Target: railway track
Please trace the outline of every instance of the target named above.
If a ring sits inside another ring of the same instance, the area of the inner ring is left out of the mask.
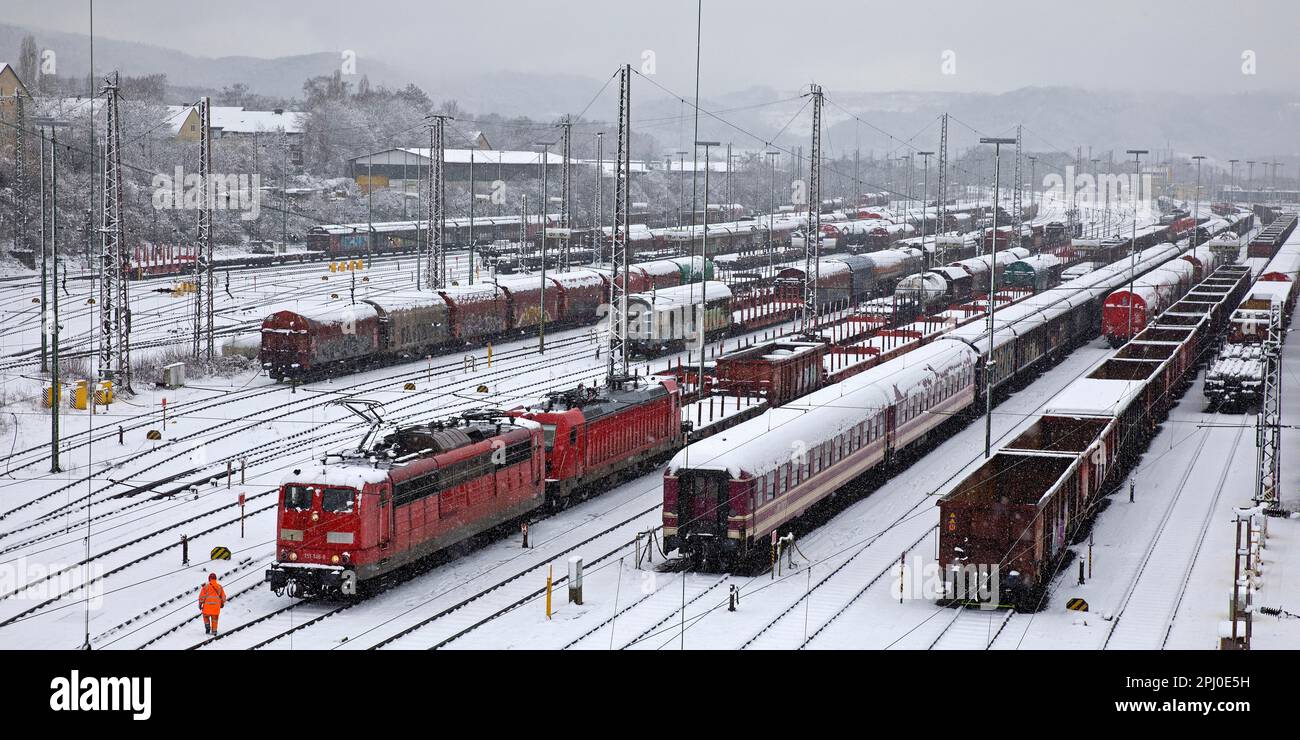
[[[173,404],[168,409],[168,417],[174,422],[196,412],[210,411],[230,403],[271,395],[283,391],[288,385],[268,384],[214,398],[199,399]],[[352,384],[330,392],[364,392],[381,389],[386,385],[429,376],[431,369],[427,367],[422,369],[399,369],[396,373]],[[48,445],[36,445],[0,458],[13,471],[49,460]],[[73,432],[64,436],[65,441],[74,440],[65,450],[79,449],[94,441],[112,441],[117,435],[116,426],[109,426],[100,436],[91,441],[88,431]],[[463,371],[463,357],[453,359],[449,358],[434,369],[439,376]],[[154,412],[150,411],[141,420],[121,423],[123,431],[138,431],[156,423]],[[498,361],[506,361],[531,354],[527,347],[506,351],[497,356]],[[293,404],[308,404],[311,396],[307,394],[308,388],[304,387],[304,397],[272,407],[267,411],[284,409]],[[554,338],[551,346],[564,346],[575,343],[580,337]],[[25,455],[35,455],[19,460],[15,466],[15,459]]]
[[[266,609],[234,630],[192,646],[198,648],[214,646],[254,649],[270,649],[285,646],[284,639],[292,636],[313,647],[357,648],[414,647],[418,639],[432,639],[434,631],[445,642],[472,632],[498,615],[532,599],[545,590],[534,587],[544,580],[546,571],[557,560],[581,548],[594,546],[610,548],[590,564],[594,565],[630,547],[638,526],[643,525],[645,516],[658,510],[657,504],[607,525],[596,533],[586,533],[586,520],[529,550],[524,550],[470,579],[450,577],[450,583],[425,585],[420,578],[448,563],[430,563],[384,586],[377,594],[356,601],[332,603],[328,608],[302,609],[313,602],[299,600],[284,606],[265,598]],[[474,581],[488,578],[487,585],[474,585]],[[376,626],[372,620],[388,617]],[[429,587],[440,590],[422,594]],[[556,586],[566,579],[559,577]]]
[[[501,615],[536,599],[545,593],[545,586],[535,587],[545,581],[544,574],[556,560],[576,552],[579,548],[594,547],[605,550],[602,554],[586,561],[587,568],[599,565],[632,547],[637,533],[643,531],[646,516],[660,510],[662,504],[656,503],[559,549],[539,562],[527,566],[481,590],[435,610],[432,614],[422,615],[396,631],[370,644],[371,649],[390,647],[439,649],[486,625]],[[555,588],[567,581],[567,574],[558,576],[553,583]],[[417,615],[404,614],[407,619]]]
[[[675,640],[670,625],[684,621],[693,621],[696,617],[689,615],[689,608],[704,600],[701,609],[710,604],[702,613],[723,607],[729,600],[728,592],[718,590],[732,578],[728,573],[716,579],[703,575],[692,579],[690,573],[682,573],[685,590],[672,589],[675,581],[653,593],[653,601],[648,598],[644,604],[638,603],[636,613],[629,615],[621,615],[614,626],[634,633],[632,639],[617,643],[618,650],[637,649],[660,649]],[[615,634],[611,626],[610,635],[612,645]],[[666,640],[660,641],[665,631],[669,633]],[[566,650],[573,645],[566,645]]]
[[[1240,458],[1232,454],[1201,456],[1217,429],[1205,428],[1188,465],[1163,512],[1158,526],[1121,598],[1120,604],[1101,644],[1102,649],[1156,649],[1165,647],[1195,565],[1231,468]],[[1207,501],[1192,500],[1187,494],[1189,482],[1203,483],[1205,479],[1192,474],[1211,461],[1218,464],[1219,471],[1213,496]],[[1245,424],[1235,430],[1227,450],[1237,450],[1245,433]],[[1147,568],[1153,563],[1159,563],[1159,570]]]
[[[142,555],[126,552],[127,548],[136,545],[163,534],[165,530],[150,533],[58,570],[42,578],[34,579],[0,596],[0,601],[8,601],[20,594],[64,576],[72,574],[81,568],[93,563],[103,568],[103,559],[112,554],[123,553],[124,562],[114,565],[108,570],[68,589],[62,591],[31,606],[9,614],[0,620],[0,629],[26,619],[57,602],[80,593],[89,587],[102,583],[110,577],[118,575],[136,566],[180,547],[179,541],[146,552]],[[196,538],[240,523],[239,517],[232,520],[219,522],[198,532]],[[251,512],[250,516],[274,511],[278,503],[274,502]]]
[[[990,650],[1008,626],[1016,617],[1016,612],[1012,610],[987,610],[967,608],[957,608],[955,616],[945,624],[944,628],[933,640],[927,649],[934,650]]]
[[[428,371],[412,370],[401,374],[338,389],[325,398],[309,396],[293,400],[267,410],[273,414],[250,420],[235,418],[212,422],[198,435],[191,439],[181,438],[171,440],[159,450],[164,450],[191,442],[206,445],[244,433],[259,426],[302,413],[325,408],[335,398],[375,390],[377,386],[425,375]],[[86,483],[96,475],[91,474],[74,479],[65,484],[0,513],[0,521]],[[536,360],[522,368],[516,367],[495,369],[481,379],[490,380],[514,375],[533,366],[544,367],[557,359],[553,356]],[[87,497],[79,497],[40,514],[39,518],[48,519],[69,511],[76,512],[88,501]],[[158,450],[151,449],[115,461],[115,467],[143,461]],[[248,450],[221,457],[210,465],[221,466],[228,460],[237,464],[241,455],[247,458]],[[177,460],[191,451],[191,447],[183,451],[150,463],[151,468]],[[135,489],[153,489],[154,483],[123,491],[119,490],[106,497],[143,492]],[[556,342],[561,346],[585,344],[585,337],[574,337]],[[299,443],[320,441],[304,438],[311,430],[288,436]],[[94,493],[104,494],[120,484],[111,483],[88,495],[92,504]],[[0,532],[0,540],[35,524]],[[403,408],[425,401],[422,397],[408,402]],[[447,391],[450,386],[434,386],[430,391]],[[529,352],[522,348],[513,358],[527,356]],[[229,427],[233,428],[213,437],[213,431]],[[454,375],[453,367],[447,369],[442,375]],[[224,469],[212,477],[224,477]],[[569,357],[578,357],[584,353],[574,352]],[[180,475],[192,474],[195,470],[189,469]],[[584,377],[589,373],[585,371],[578,374]],[[237,399],[228,399],[226,404]]]
[[[221,339],[256,331],[262,322],[262,311],[303,300],[329,301],[328,295],[349,292],[333,283],[323,281],[285,290],[277,288],[268,295],[247,296],[243,294],[261,290],[241,287],[240,294],[225,294],[219,287],[218,292],[223,304],[215,311],[219,324],[213,335]],[[178,301],[172,305],[137,309],[133,323],[133,351],[188,345],[193,339],[187,323],[190,304],[187,298]],[[63,359],[90,358],[97,355],[91,348],[97,335],[94,325],[82,330],[65,331],[60,337],[60,354]],[[366,275],[368,281],[362,286],[366,295],[378,296],[410,289],[410,280],[404,273]],[[0,360],[0,372],[9,372],[31,367],[40,356],[39,341],[30,347],[10,353]],[[14,325],[15,330],[32,331],[40,321],[39,307],[27,302],[20,314],[22,319]],[[81,321],[83,311],[66,309],[66,314],[60,318],[65,326]],[[79,296],[65,296],[62,301],[74,300],[72,305],[80,307]],[[254,318],[244,318],[250,311],[260,311]],[[87,314],[87,325],[92,322]]]
[[[931,527],[904,548],[872,548],[898,527],[923,503],[924,498],[904,515],[876,534],[835,565],[833,559],[822,563],[823,568],[810,568],[804,571],[808,584],[801,594],[741,645],[739,649],[766,649],[808,646],[874,586],[883,581],[895,568],[898,562],[897,552],[910,551],[927,538],[937,527]],[[812,573],[818,570],[826,571],[814,584]],[[792,574],[794,585],[801,579]]]

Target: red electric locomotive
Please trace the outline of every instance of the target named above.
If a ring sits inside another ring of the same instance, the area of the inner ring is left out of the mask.
[[[344,403],[372,424],[371,431],[356,450],[292,472],[281,484],[278,518],[277,561],[264,575],[277,595],[304,596],[352,596],[375,579],[492,528],[514,520],[542,506],[545,499],[543,440],[540,425],[495,412],[471,412],[450,420],[395,428],[381,434],[376,405],[352,401]]]
[[[549,394],[537,404],[510,411],[512,415],[537,422],[544,431],[547,494],[553,506],[563,509],[575,496],[582,499],[592,491],[591,484],[641,467],[680,447],[683,441],[680,388],[674,378],[657,377],[648,385],[637,385],[633,378],[618,382],[612,387],[583,387]]]

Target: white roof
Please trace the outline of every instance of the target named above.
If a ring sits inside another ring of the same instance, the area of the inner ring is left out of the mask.
[[[361,463],[340,463],[323,466],[318,463],[310,463],[287,473],[281,478],[280,485],[295,483],[335,487],[350,487],[359,490],[367,483],[378,484],[388,479],[387,469],[377,469],[372,465]]]
[[[472,157],[475,164],[489,166],[498,164],[509,165],[540,165],[542,160],[542,151],[514,150],[493,150],[444,148],[444,163],[468,164]],[[394,148],[369,155],[364,155],[351,159],[355,164],[362,165],[370,162],[372,157],[375,164],[403,164],[403,152],[418,158],[410,164],[431,160],[433,150],[429,148]],[[547,167],[561,165],[565,162],[562,154],[552,151],[546,157]],[[579,163],[574,159],[570,159],[571,163]]]
[[[1023,258],[1011,264],[1025,264],[1034,269],[1049,268],[1060,264],[1061,260],[1056,256],[1048,254],[1041,254]]]
[[[745,473],[761,475],[789,461],[797,451],[791,440],[802,442],[805,449],[811,449],[875,415],[881,409],[927,386],[943,371],[973,365],[978,355],[967,346],[951,343],[932,343],[877,366],[837,384],[831,385],[694,444],[676,454],[668,466],[669,473],[688,467],[695,469],[726,470],[733,478]]]
[[[640,268],[645,271],[648,275],[657,276],[663,275],[680,274],[682,266],[673,260],[656,260],[643,263],[636,263],[632,266]]]
[[[349,323],[370,318],[377,317],[378,313],[371,305],[364,303],[348,303],[344,301],[338,301],[331,304],[300,311],[287,307],[277,309],[271,313],[281,310],[287,310],[292,311],[309,320],[323,324]]]
[[[1265,273],[1279,273],[1289,276],[1293,282],[1300,276],[1300,242],[1294,242],[1290,238],[1280,249],[1264,270]]]
[[[438,293],[417,290],[408,288],[391,292],[369,299],[380,306],[389,313],[418,308],[424,308],[434,305],[446,305],[445,299]]]
[[[388,233],[427,228],[427,220],[410,220],[368,223],[364,222],[320,225],[311,227],[311,233],[344,234],[365,234],[369,229],[377,233]],[[518,215],[485,216],[475,218],[475,226],[484,227],[495,225],[517,225],[521,219]],[[446,218],[446,228],[459,228],[467,226],[469,222],[468,217]],[[559,217],[558,213],[547,214],[548,221],[557,221]],[[536,214],[530,214],[529,223],[536,223],[540,220]]]
[[[1073,278],[1087,274],[1099,268],[1103,264],[1096,262],[1080,262],[1062,271],[1062,278]]]
[[[886,249],[864,254],[879,272],[887,272],[891,270],[900,268],[907,260],[915,258],[920,255],[911,251],[896,249]]]
[[[492,283],[446,287],[440,291],[448,298],[461,303],[495,300],[499,295],[499,289]]]
[[[700,301],[701,289],[699,282],[690,284],[660,289],[652,292],[642,293],[629,296],[629,300],[638,300],[647,304],[652,303],[658,308],[681,305],[691,305]],[[708,301],[730,298],[732,294],[730,288],[720,281],[705,281],[704,286],[704,299]]]
[[[968,273],[961,267],[953,266],[941,266],[931,269],[929,272],[946,276],[951,280],[955,280],[969,277]]]
[[[1045,408],[1043,415],[1058,416],[1089,416],[1112,417],[1119,415],[1142,391],[1145,386],[1145,381],[1082,378],[1073,382],[1053,398]]]
[[[1251,300],[1264,300],[1273,303],[1284,303],[1294,288],[1295,284],[1289,281],[1265,280],[1258,280],[1250,289],[1241,303]]]
[[[605,281],[600,273],[584,269],[572,269],[568,272],[548,273],[548,277],[556,281],[559,285],[567,287],[590,287],[603,285]]]
[[[306,113],[294,111],[283,111],[279,113],[269,110],[262,111],[245,109],[239,106],[210,106],[209,110],[212,128],[231,133],[266,133],[282,131],[294,134],[301,133],[306,119]],[[172,127],[172,132],[177,132],[191,110],[195,110],[197,106],[187,105],[185,106],[168,106],[168,122]]]

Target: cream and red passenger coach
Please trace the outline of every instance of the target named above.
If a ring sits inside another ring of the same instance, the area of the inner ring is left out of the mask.
[[[962,344],[948,342],[920,347],[895,361],[867,371],[833,387],[823,389],[689,447],[674,457],[664,476],[664,546],[702,556],[745,557],[769,533],[803,514],[806,509],[855,479],[925,439],[929,433],[951,419],[951,414],[971,404],[975,394],[977,352]]]

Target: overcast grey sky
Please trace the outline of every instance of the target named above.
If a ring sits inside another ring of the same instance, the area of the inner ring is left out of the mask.
[[[927,90],[997,92],[1032,85],[1223,92],[1298,89],[1300,5],[1296,0],[1225,2],[1160,0],[1022,1],[867,2],[843,0],[705,0],[702,81],[704,95],[760,85],[792,90],[812,80],[836,90]],[[242,55],[273,57],[328,50],[355,49],[362,64],[371,54],[405,70],[427,65],[606,77],[622,61],[640,64],[644,50],[653,50],[660,82],[686,94],[693,81],[696,0],[576,0],[544,3],[521,0],[481,0],[405,2],[222,0],[213,4],[164,0],[99,0],[94,27],[98,36],[156,44],[206,56]],[[77,33],[88,31],[88,0],[0,0],[0,19],[16,24]],[[1243,52],[1252,52],[1256,74],[1243,74]]]

